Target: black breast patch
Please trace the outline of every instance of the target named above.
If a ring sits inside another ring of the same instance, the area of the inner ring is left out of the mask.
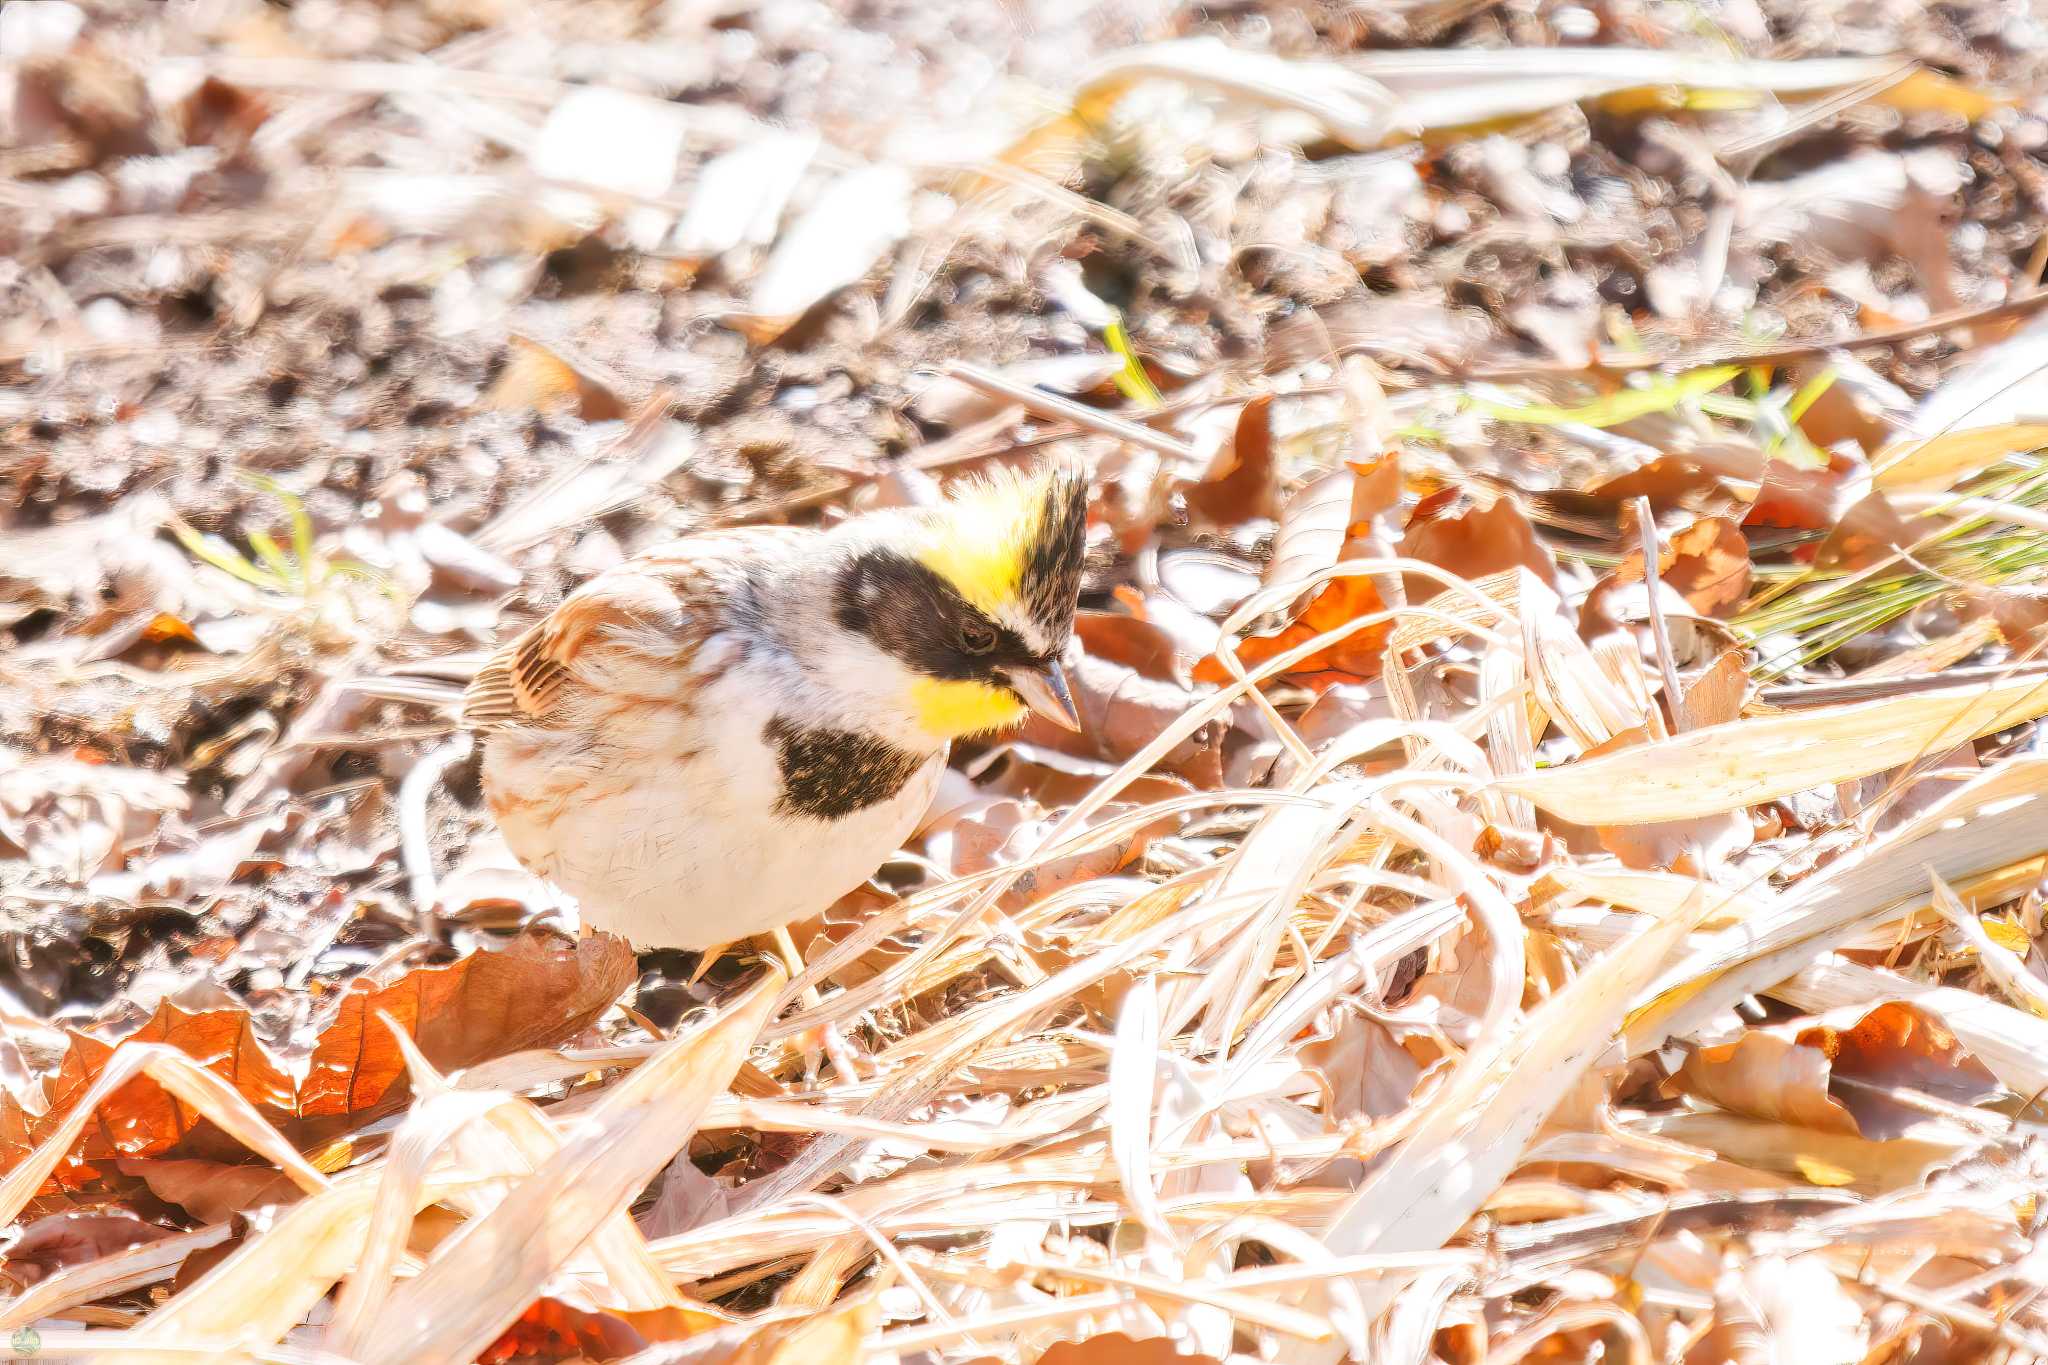
[[[877,736],[854,731],[802,726],[778,715],[764,727],[763,736],[776,753],[783,786],[775,808],[778,815],[802,815],[824,820],[837,820],[896,796],[929,757],[900,748]]]

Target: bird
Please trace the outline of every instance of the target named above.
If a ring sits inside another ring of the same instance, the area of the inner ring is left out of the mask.
[[[754,526],[703,531],[645,551],[595,576],[491,655],[464,691],[461,722],[477,738],[484,801],[515,858],[575,900],[583,925],[621,935],[636,946],[704,951],[773,931],[819,912],[864,882],[903,844],[932,803],[953,741],[1006,730],[1035,713],[1072,731],[1081,725],[1059,661],[1072,630],[1086,550],[1087,480],[1077,468],[1058,463],[967,478],[934,507],[869,511],[827,527]]]

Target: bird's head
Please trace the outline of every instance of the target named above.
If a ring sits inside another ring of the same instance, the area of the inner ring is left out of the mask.
[[[1085,548],[1087,480],[1075,470],[1053,465],[1023,476],[1004,472],[965,483],[940,507],[913,514],[904,524],[908,533],[870,544],[850,559],[838,582],[837,619],[903,664],[910,676],[906,701],[916,728],[941,741],[1017,724],[1032,710],[1068,728],[1080,728],[1058,661],[1072,628]]]

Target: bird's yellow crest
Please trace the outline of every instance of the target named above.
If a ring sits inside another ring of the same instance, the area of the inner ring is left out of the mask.
[[[1050,471],[1026,476],[999,469],[991,475],[968,482],[950,496],[943,514],[933,520],[918,558],[977,608],[992,615],[1017,602],[1030,549],[1043,528]]]

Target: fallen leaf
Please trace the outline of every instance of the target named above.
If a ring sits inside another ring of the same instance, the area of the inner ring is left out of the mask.
[[[1031,859],[1058,821],[1037,803],[1010,798],[991,798],[950,814],[926,833],[927,856],[957,877]],[[1171,816],[1124,831],[1100,846],[1037,865],[1013,882],[1000,903],[1007,909],[1019,909],[1075,884],[1114,874],[1140,858],[1153,838],[1177,825],[1178,817]],[[1126,816],[1137,807],[1121,802],[1105,806],[1086,822],[1089,828]]]
[[[1214,1356],[1181,1354],[1172,1339],[1164,1337],[1134,1338],[1123,1333],[1111,1332],[1076,1341],[1059,1342],[1047,1349],[1034,1365],[1223,1365]]]
[[[1673,1090],[1699,1097],[1724,1109],[1830,1133],[1860,1135],[1853,1115],[1829,1092],[1830,1070],[1826,1052],[1773,1032],[1752,1029],[1734,1042],[1694,1050],[1669,1084]]]
[[[1329,580],[1294,622],[1276,633],[1248,637],[1238,643],[1237,656],[1247,671],[1326,632],[1387,608],[1371,575],[1355,574]],[[1384,647],[1396,625],[1391,619],[1359,630],[1298,662],[1292,671],[1295,675],[1333,672],[1364,680],[1378,676],[1382,669]],[[1199,662],[1193,673],[1195,681],[1222,684],[1232,677],[1219,658],[1212,656]]]
[[[67,758],[32,758],[0,752],[0,836],[24,852],[33,866],[80,886],[101,870],[117,864],[123,844],[146,838],[167,813],[185,811],[189,801],[178,778],[163,773]]]
[[[1907,1002],[1891,1000],[1867,1012],[1845,1029],[1826,1023],[1801,1031],[1800,1044],[1820,1048],[1829,1058],[1836,1077],[1918,1092],[1957,1105],[1975,1105],[1996,1097],[2003,1090],[1986,1067],[1962,1047],[1955,1035],[1935,1016]],[[1854,1114],[1864,1137],[1886,1138],[1924,1115],[1920,1112],[1871,1091],[1846,1091],[1841,1102]]]
[[[1211,526],[1233,526],[1249,520],[1276,516],[1279,508],[1271,415],[1272,395],[1262,395],[1249,400],[1240,411],[1232,439],[1222,446],[1201,478],[1181,491],[1195,521]]]
[[[643,1232],[650,1239],[674,1236],[726,1217],[730,1209],[731,1191],[698,1169],[684,1153],[673,1159],[658,1180],[654,1202],[635,1219]]]
[[[1160,626],[1120,613],[1084,610],[1076,613],[1074,632],[1088,656],[1125,666],[1147,678],[1185,684],[1185,672],[1180,663],[1180,653],[1175,638]]]
[[[1407,1106],[1423,1070],[1383,1021],[1347,1009],[1333,1022],[1326,1023],[1321,1035],[1299,1047],[1300,1060],[1316,1079],[1324,1097],[1323,1112],[1333,1120],[1375,1119],[1397,1114]]]
[[[1056,752],[1119,763],[1133,756],[1201,699],[1200,694],[1176,682],[1149,677],[1128,665],[1072,650],[1063,664],[1082,727],[1078,733],[1066,730],[1034,715],[1015,736],[1019,741]],[[1225,720],[1205,726],[1173,748],[1157,765],[1160,770],[1182,776],[1197,786],[1212,790],[1222,784],[1222,743]]]
[[[1390,552],[1380,533],[1379,519],[1399,504],[1401,481],[1398,456],[1389,454],[1369,461],[1354,463],[1310,483],[1287,505],[1275,546],[1275,561],[1264,578],[1268,587],[1292,581],[1349,559],[1387,557]],[[1248,670],[1325,632],[1386,609],[1380,586],[1372,574],[1335,577],[1317,588],[1297,617],[1279,631],[1246,637],[1237,646],[1237,657]],[[1384,648],[1396,625],[1391,620],[1367,627],[1302,660],[1290,671],[1296,675],[1339,673],[1363,679],[1379,676]],[[1222,684],[1232,677],[1219,658],[1212,656],[1196,665],[1194,680]],[[1339,532],[1336,517],[1345,518]]]
[[[556,1360],[605,1361],[619,1359],[644,1349],[649,1343],[625,1321],[609,1313],[591,1312],[545,1295],[529,1306],[489,1347],[476,1357],[477,1365],[498,1365],[517,1360]]]
[[[1261,579],[1266,587],[1304,580],[1344,558],[1347,548],[1379,537],[1377,543],[1393,543],[1392,531],[1379,521],[1399,507],[1402,491],[1402,473],[1398,455],[1391,452],[1352,462],[1305,485],[1292,496],[1281,510],[1272,556]]]
[[[1599,504],[1616,504],[1647,496],[1659,512],[1675,507],[1695,507],[1706,501],[1750,503],[1769,463],[1760,447],[1747,442],[1724,439],[1659,456],[1628,471],[1596,483],[1587,490],[1587,498]]]
[[[295,1202],[303,1192],[288,1176],[272,1167],[261,1165],[233,1165],[207,1159],[157,1160],[122,1157],[114,1163],[122,1174],[141,1180],[158,1200],[182,1207],[201,1224],[217,1223],[264,1206]]]
[[[1873,492],[1855,502],[1843,512],[1814,555],[1815,569],[1852,574],[1887,562],[1904,567],[1899,554],[1947,524],[1940,518],[1906,517],[1896,511],[1882,492]]]
[[[1797,530],[1826,530],[1835,527],[1844,511],[1866,493],[1870,485],[1870,470],[1864,461],[1840,450],[1828,451],[1826,466],[1794,464],[1783,458],[1772,458],[1765,466],[1763,480],[1743,524]]]
[[[28,1223],[6,1252],[0,1270],[23,1285],[32,1285],[69,1266],[95,1260],[132,1247],[173,1236],[172,1230],[146,1222],[126,1212],[110,1213],[64,1213],[48,1215]]]
[[[47,1113],[33,1116],[10,1100],[0,1101],[0,1169],[10,1169],[54,1129],[120,1045],[140,1042],[169,1044],[231,1083],[260,1111],[306,1148],[402,1105],[410,1094],[403,1059],[379,1015],[391,1015],[439,1069],[453,1070],[525,1048],[556,1044],[592,1023],[638,975],[633,954],[622,939],[597,934],[569,944],[552,935],[532,931],[500,950],[475,953],[451,964],[417,969],[383,987],[359,979],[344,992],[332,1018],[319,1032],[301,1069],[264,1046],[247,1011],[189,1012],[165,1001],[143,1027],[116,1044],[74,1031],[60,1068],[46,1083]],[[152,1079],[138,1078],[113,1094],[83,1139],[58,1168],[40,1196],[90,1199],[105,1189],[117,1158],[240,1156]]]
[[[1670,1083],[1674,1089],[1703,1098],[1723,1109],[1819,1131],[1881,1141],[1896,1138],[1927,1117],[1924,1110],[1847,1081],[1918,1093],[1953,1104],[1973,1105],[2004,1093],[1989,1070],[1963,1049],[1953,1033],[1931,1015],[1907,1002],[1891,1001],[1868,1011],[1847,1028],[1823,1023],[1800,1028],[1749,1029],[1735,1042],[1696,1049]]]
[[[1489,506],[1481,507],[1459,491],[1447,489],[1418,504],[1411,514],[1397,553],[1433,564],[1470,581],[1517,568],[1527,568],[1553,590],[1558,584],[1556,560],[1511,496],[1501,495]],[[1404,580],[1409,601],[1420,604],[1446,590],[1435,581],[1409,574]]]
[[[1704,517],[1668,537],[1660,537],[1659,580],[1679,592],[1696,612],[1706,616],[1728,617],[1747,595],[1752,574],[1748,545],[1735,523],[1723,517]],[[1643,555],[1640,546],[1627,555],[1611,576],[1616,583],[1641,582],[1644,576]]]
[[[625,416],[626,406],[607,386],[587,376],[553,350],[530,338],[514,335],[508,338],[509,358],[483,399],[485,408],[508,411],[570,412],[588,422],[611,420]]]
[[[833,180],[781,236],[754,284],[745,313],[728,316],[725,321],[759,345],[780,337],[815,305],[841,289],[861,281],[875,262],[911,229],[910,204],[914,186],[910,176],[898,166],[882,165],[852,170]]]

